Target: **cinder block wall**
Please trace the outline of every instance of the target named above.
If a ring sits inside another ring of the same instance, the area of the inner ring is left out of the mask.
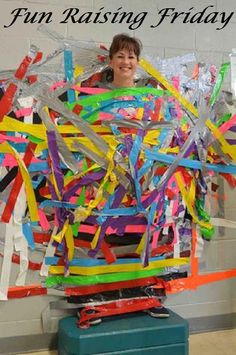
[[[224,29],[216,31],[216,27],[221,27],[220,23],[214,24],[184,24],[180,18],[171,24],[169,17],[159,26],[155,28],[149,27],[157,23],[159,11],[166,7],[174,8],[178,12],[187,12],[193,6],[192,14],[203,9],[208,6],[213,5],[212,11],[229,13],[235,10],[235,0],[125,0],[65,0],[27,0],[12,0],[0,0],[0,70],[15,69],[23,57],[28,51],[30,45],[35,43],[46,55],[56,49],[58,44],[37,31],[38,24],[23,23],[24,17],[19,18],[11,27],[6,28],[2,26],[10,24],[12,17],[11,12],[17,8],[25,8],[32,13],[45,11],[53,13],[53,21],[47,26],[64,36],[71,36],[79,40],[101,42],[109,46],[111,40],[114,35],[121,32],[129,33],[136,36],[142,40],[145,53],[163,58],[173,57],[194,52],[198,61],[206,62],[218,65],[229,60],[229,54],[236,45],[236,13]],[[236,312],[236,280],[232,279],[207,285],[196,290],[169,296],[166,304],[172,309],[187,318],[209,317],[219,315],[223,316]],[[38,335],[43,333],[41,317],[42,312],[47,306],[49,302],[55,300],[55,296],[47,296],[11,300],[0,303],[0,342],[7,338],[18,336]],[[103,7],[107,11],[114,12],[121,7],[120,11],[131,11],[137,14],[144,11],[149,12],[140,27],[131,31],[126,23],[107,24],[80,24],[76,23],[60,24],[63,11],[70,7],[78,7],[81,14],[86,11],[97,12]],[[201,272],[207,272],[222,271],[236,266],[235,256],[236,244],[236,238],[233,230],[222,229],[211,243],[206,243],[205,248],[201,261]],[[235,219],[235,191],[225,190],[226,198],[224,209],[226,218]],[[53,311],[51,331],[55,333],[58,319],[62,316],[62,311]],[[229,75],[224,86],[229,87]],[[32,273],[31,277],[33,282],[38,282]]]

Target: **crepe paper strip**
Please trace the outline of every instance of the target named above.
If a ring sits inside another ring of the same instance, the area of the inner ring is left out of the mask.
[[[221,133],[219,129],[208,119],[206,122],[206,125],[210,130],[214,136],[219,142],[221,145],[222,150],[225,154],[229,154],[230,157],[235,161],[236,161],[236,153],[235,148],[228,143],[227,142]]]
[[[94,95],[103,93],[107,92],[111,92],[110,91],[109,89],[101,88],[84,87],[82,87],[78,85],[73,85],[72,88],[76,91],[77,91],[88,94],[89,95]]]
[[[10,83],[5,92],[3,96],[0,100],[0,122],[1,122],[5,114],[6,114],[11,110],[13,99],[17,90],[17,85]]]
[[[182,158],[179,163],[179,165],[185,167],[193,169],[197,169],[201,170],[204,168],[211,170],[215,172],[223,173],[236,174],[236,165],[229,164],[231,165],[215,164],[203,163],[197,160],[193,160],[185,158]],[[174,156],[167,154],[163,154],[158,152],[154,152],[150,150],[145,149],[145,153],[146,157],[150,160],[155,160],[164,163],[168,164],[172,164],[175,160],[175,156]]]
[[[72,82],[73,78],[73,64],[72,51],[66,48],[64,51],[64,64],[65,74],[67,82]],[[76,100],[76,98],[75,93],[73,89],[68,89],[67,92],[68,98],[68,102],[71,103],[75,102]]]
[[[26,282],[26,278],[27,276],[29,263],[28,254],[28,240],[22,235],[22,231],[17,232],[17,228],[15,228],[15,236],[17,236],[15,239],[15,250],[17,250],[20,255],[20,265],[18,274],[15,283],[16,286],[24,286]],[[19,230],[24,228],[23,227],[19,226],[18,226],[17,226]]]
[[[17,118],[23,117],[25,116],[29,116],[31,115],[33,111],[32,107],[28,107],[30,108],[22,108],[18,110],[17,110],[14,112]]]
[[[33,64],[35,64],[41,61],[43,56],[43,52],[39,52],[41,51],[37,52],[33,61]],[[29,83],[30,84],[35,83],[33,82],[37,81],[37,75],[27,75],[27,79]]]
[[[220,174],[227,182],[230,186],[235,188],[236,186],[236,177],[235,179],[232,175],[220,173]]]
[[[152,76],[166,88],[181,104],[195,116],[198,117],[198,110],[180,94],[179,91],[164,78],[161,73],[146,60],[142,58],[141,58],[139,62],[139,65],[148,73]]]
[[[0,133],[0,141],[8,141],[18,143],[28,143],[28,140],[27,139],[22,137],[12,136],[5,135]]]
[[[0,288],[0,300],[7,300],[8,298],[8,291],[10,279],[11,267],[11,259],[12,259],[14,243],[13,244],[14,232],[13,219],[12,216],[8,224],[6,224],[6,233],[7,237],[5,240],[4,251],[4,255],[1,267]]]
[[[0,130],[3,131],[26,133],[28,133],[38,138],[45,140],[46,138],[46,129],[44,125],[40,124],[27,124],[11,118],[5,115],[3,119],[0,123]]]
[[[180,172],[176,172],[175,175],[176,181],[185,203],[187,207],[188,211],[191,215],[195,223],[199,224],[202,227],[206,228],[207,230],[211,230],[212,228],[212,224],[211,224],[199,219],[194,210],[193,206],[190,201],[189,198],[190,196],[188,192],[185,188],[184,186],[185,186],[183,178]]]
[[[22,298],[31,296],[46,295],[47,295],[47,289],[38,284],[34,284],[36,285],[30,285],[19,287],[21,286],[15,287],[10,287],[8,290],[8,297],[9,299],[16,298]]]
[[[116,262],[116,257],[115,252],[114,254],[112,250],[107,243],[103,240],[101,246],[101,250],[103,253],[106,260],[107,264],[111,264]]]
[[[40,270],[42,263],[37,263],[30,261],[29,260],[28,269],[31,270],[36,271]],[[13,254],[12,258],[12,262],[18,264],[20,263],[20,256],[16,254]]]
[[[137,96],[146,95],[153,95],[159,97],[163,96],[164,92],[164,91],[159,89],[147,87],[139,87],[133,88],[121,88],[115,89],[111,91],[105,92],[101,94],[91,95],[77,101],[76,103],[81,105],[85,107],[91,105],[96,107],[101,102],[109,100],[113,100],[118,97],[124,98],[125,97],[131,97],[131,100],[133,100],[133,97]],[[68,107],[72,110],[75,104],[69,104]],[[170,95],[168,92],[166,93]]]
[[[18,167],[13,167],[10,171],[6,173],[6,174],[1,180],[0,188],[0,192],[3,192],[6,188],[15,178],[18,172]],[[1,166],[2,164],[4,162],[1,162]]]
[[[66,232],[69,227],[69,219],[67,219],[64,224],[62,229],[56,234],[52,234],[52,236],[53,240],[54,240],[59,243],[61,243],[63,238],[64,238]]]
[[[136,193],[137,205],[137,207],[140,212],[144,210],[144,209],[141,202],[141,188],[138,180],[137,177],[138,174],[136,166],[138,158],[139,159],[141,146],[145,133],[146,132],[140,129],[137,133],[137,134],[133,143],[129,156],[129,162],[131,175],[133,179]]]
[[[228,114],[225,114],[221,117],[220,118],[216,123],[216,127],[218,128],[222,127],[223,124],[228,122],[232,118],[232,114],[230,113],[226,113]]]
[[[39,208],[38,207],[39,221],[39,222],[41,226],[43,231],[49,231],[51,227],[49,222],[48,221],[46,216],[43,210]]]
[[[153,257],[159,254],[160,255],[166,253],[174,252],[173,251],[173,245],[165,245],[161,246],[158,246],[152,249],[151,253],[151,257]],[[154,245],[158,245],[157,243],[153,244]]]
[[[29,134],[33,136],[42,140],[46,140],[46,127],[42,124],[33,124],[21,122],[15,119],[13,119],[7,116],[4,116],[4,118],[2,122],[0,122],[0,130],[3,131],[17,132]],[[71,125],[56,126],[60,134],[81,134],[82,132],[80,129],[70,124]],[[100,133],[106,133],[111,134],[111,132],[110,128],[103,126],[91,126],[91,127],[95,132]]]
[[[79,327],[84,328],[88,328],[90,324],[89,325],[89,321],[95,318],[102,318],[108,316],[136,312],[140,310],[145,310],[150,308],[157,307],[161,306],[160,302],[154,297],[148,297],[140,299],[120,300],[115,301],[117,302],[112,302],[108,304],[99,306],[93,306],[95,307],[90,306],[84,307],[80,313],[80,317],[78,323]]]
[[[84,67],[81,66],[76,64],[74,70],[74,76],[76,79],[77,80],[79,76],[83,74],[84,72]]]
[[[37,263],[30,261],[29,262],[28,269],[35,271],[40,270],[42,263]],[[20,264],[20,256],[16,254],[13,254],[12,257],[12,262],[16,264]],[[2,257],[4,256],[1,252],[0,255]]]
[[[74,250],[75,248],[73,235],[71,225],[69,225],[65,233],[65,237],[66,245],[68,252],[68,260],[71,261],[73,259],[74,255]]]
[[[87,295],[99,293],[109,291],[119,290],[120,289],[131,288],[147,286],[154,286],[154,285],[165,288],[165,282],[161,279],[154,277],[148,277],[146,278],[145,278],[134,280],[115,282],[103,284],[74,287],[65,287],[65,295],[69,296],[76,295]]]
[[[73,266],[69,267],[70,274],[81,275],[97,275],[111,273],[115,273],[131,271],[140,271],[143,269],[143,265],[139,262],[131,264],[111,265],[89,267]],[[149,266],[145,267],[147,271],[159,268],[174,266],[184,265],[188,263],[189,258],[178,258],[176,259],[170,259],[154,261],[149,263]],[[61,274],[65,271],[63,266],[50,266],[49,269],[50,274]]]
[[[138,225],[130,225],[125,222],[124,231],[126,233],[128,233],[141,234],[145,232],[147,225],[147,223]],[[78,230],[78,233],[85,233],[92,234],[94,235],[96,233],[98,226],[94,226],[83,224],[81,224]],[[117,233],[117,227],[115,227],[111,226],[107,228],[106,233],[108,235]],[[122,220],[117,223],[121,225],[123,223]],[[156,229],[153,227],[151,227],[152,232],[154,230]],[[134,218],[132,217],[131,217],[132,219]]]
[[[13,155],[16,159],[19,166],[23,181],[24,181],[25,185],[26,195],[28,203],[29,211],[32,223],[33,222],[37,222],[39,219],[38,215],[37,206],[33,189],[31,182],[31,179],[26,166],[24,162],[16,151],[6,142],[4,142],[0,147],[0,153],[9,153]],[[4,213],[6,209],[7,212],[2,214],[2,221],[7,222],[9,221],[9,217],[12,212],[12,205],[11,208],[7,210],[8,202],[7,204],[4,211]],[[22,181],[19,177],[20,184],[19,185],[18,181],[16,186],[20,185],[21,186]],[[15,203],[15,196],[14,198],[14,205]],[[31,160],[31,155],[30,158]]]
[[[95,257],[99,250],[107,229],[110,224],[111,221],[112,223],[112,217],[107,217],[104,221],[101,226],[101,231],[99,231],[99,235],[98,240],[95,240],[96,244],[96,247],[95,247],[89,251],[88,255],[91,257]],[[124,186],[120,185],[119,185],[115,192],[115,195],[112,197],[111,208],[115,208],[119,206],[123,199],[126,193]]]
[[[20,172],[18,171],[10,193],[8,199],[7,203],[2,214],[2,218],[1,220],[6,223],[8,223],[11,215],[15,206],[16,201],[22,185],[23,183],[23,178]],[[33,143],[29,143],[27,147],[23,161],[24,162],[26,167],[28,167],[34,154],[34,151],[36,147]]]
[[[197,232],[196,227],[192,222],[192,248],[191,265],[191,275],[193,276],[197,275],[199,270],[198,265],[198,258],[196,256],[197,238]]]
[[[50,235],[50,239],[49,239],[45,254],[45,257],[50,257],[54,255],[57,247],[52,237]],[[48,277],[48,266],[44,264],[46,263],[43,261],[40,271],[40,276]],[[57,228],[55,225],[53,229],[52,235],[56,234]]]
[[[35,250],[35,244],[32,230],[30,224],[31,223],[23,223],[22,226],[22,230],[24,235],[31,250]]]
[[[101,226],[98,226],[98,227],[91,243],[91,249],[95,249],[97,247],[100,235],[101,235]]]
[[[192,276],[188,276],[188,278],[184,279],[172,280],[167,282],[168,286],[166,289],[167,294],[168,293],[174,293],[181,292],[185,290],[194,290],[201,286],[214,282],[217,282],[236,277],[236,269],[232,269],[224,271],[211,273],[200,275]]]
[[[6,114],[10,111],[14,97],[16,93],[17,89],[17,85],[13,83],[10,83],[5,92],[3,96],[0,100],[0,122],[1,122],[5,114]],[[35,57],[36,54],[32,49],[30,55],[25,56],[23,60],[20,65],[16,71],[14,75],[18,80],[22,80],[26,74],[28,68],[32,61]]]
[[[65,143],[55,124],[53,124],[50,113],[49,109],[47,106],[43,106],[43,104],[40,100],[40,106],[38,109],[39,114],[42,120],[48,131],[54,131],[56,138],[58,149],[61,160],[65,166],[71,170],[74,174],[79,172],[79,169],[78,164],[76,159],[72,153],[68,148]]]
[[[65,86],[66,84],[67,83],[63,80],[59,81],[58,81],[52,84],[49,89],[51,91],[53,91],[57,89]]]
[[[213,89],[213,90],[209,103],[211,104],[209,105],[214,105],[214,104],[216,101],[223,83],[225,76],[227,73],[230,67],[230,63],[223,63],[221,66],[220,70],[217,77],[215,85]]]
[[[61,275],[54,276],[50,276],[46,278],[45,283],[46,287],[53,287],[57,285],[91,285],[105,283],[117,282],[122,281],[126,281],[140,279],[147,277],[156,276],[160,274],[163,270],[163,268],[159,268],[151,270],[144,269],[140,271],[125,272],[117,273],[111,273],[99,275],[75,276],[69,276],[65,277]]]
[[[101,259],[81,258],[75,258],[68,264],[71,266],[78,266],[82,267],[99,266],[105,266],[108,264],[107,263],[105,259]],[[137,258],[130,258],[124,257],[126,258],[121,258],[117,259],[114,265],[131,264],[137,264],[141,261]],[[55,257],[47,258],[45,259],[45,263],[48,265],[58,265],[59,267],[60,257],[53,256]],[[162,256],[158,256],[160,257],[156,257],[152,258],[152,262],[161,261],[159,260],[164,260],[166,259]]]
[[[57,189],[59,198],[60,199],[63,194],[64,186],[64,177],[62,172],[60,168],[60,158],[58,153],[58,149],[56,135],[54,131],[47,131],[47,137],[49,154],[52,164],[52,172],[54,180],[54,187]]]
[[[34,232],[36,231],[33,232],[35,243],[41,244],[45,244],[46,242],[46,244],[50,241],[51,235],[51,234],[44,233]]]

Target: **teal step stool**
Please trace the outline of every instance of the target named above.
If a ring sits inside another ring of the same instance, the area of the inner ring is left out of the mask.
[[[59,321],[58,342],[58,355],[88,355],[95,354],[99,355],[103,354],[120,355],[124,354],[143,355],[188,355],[188,339],[189,333],[188,322],[170,310],[170,317],[164,319],[154,318],[142,312],[131,313],[126,315],[103,318],[102,324],[94,325],[87,329],[81,329],[76,326],[77,317],[67,317]]]

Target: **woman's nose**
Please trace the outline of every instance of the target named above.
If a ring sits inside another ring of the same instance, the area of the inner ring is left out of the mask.
[[[124,63],[128,63],[129,61],[129,57],[124,57],[123,59]]]

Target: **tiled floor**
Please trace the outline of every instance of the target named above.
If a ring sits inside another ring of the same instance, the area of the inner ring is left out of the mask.
[[[189,355],[236,355],[236,329],[233,330],[221,331],[206,333],[191,335],[190,338],[190,351]],[[26,355],[57,355],[57,351],[52,351],[50,352],[46,351],[44,352],[40,352],[29,354]],[[25,355],[27,354],[20,354]]]

